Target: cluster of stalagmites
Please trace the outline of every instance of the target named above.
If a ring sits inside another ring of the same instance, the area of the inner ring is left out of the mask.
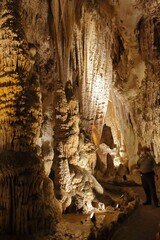
[[[84,130],[80,130],[79,121],[80,121],[78,107],[78,103],[73,94],[73,90],[70,82],[67,82],[66,87],[64,92],[63,86],[59,82],[56,92],[56,105],[55,109],[56,111],[55,134],[55,156],[52,169],[53,171],[53,179],[56,187],[55,192],[57,197],[60,201],[62,205],[62,211],[78,212],[89,212],[93,208],[92,204],[91,204],[95,197],[94,190],[101,194],[103,193],[103,189],[97,181],[93,175],[94,170],[96,162],[96,149],[89,139],[87,140]]]

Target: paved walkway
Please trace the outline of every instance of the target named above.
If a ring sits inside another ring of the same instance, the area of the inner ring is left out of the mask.
[[[156,233],[159,231],[158,226],[160,223],[160,208],[156,208],[152,205],[146,206],[140,205],[135,211],[117,230],[112,238],[112,240],[155,240]],[[140,194],[142,202],[146,199],[145,198],[142,187],[135,187],[134,190],[138,192]],[[160,193],[158,193],[159,197],[160,200]]]

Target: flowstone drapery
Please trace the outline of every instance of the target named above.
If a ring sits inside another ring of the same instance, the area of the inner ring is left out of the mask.
[[[65,212],[89,212],[92,208],[97,195],[103,195],[103,189],[94,176],[113,176],[119,168],[121,173],[124,166],[128,164],[130,168],[136,163],[138,147],[145,144],[150,147],[158,163],[160,159],[160,132],[159,128],[160,102],[159,65],[160,61],[159,32],[160,27],[159,14],[159,0],[106,1],[102,0],[49,0],[1,0],[0,5],[0,217],[0,232],[6,232],[19,234],[54,233],[60,215]],[[106,148],[106,152],[99,152]]]
[[[19,13],[20,7],[18,1],[3,1],[1,4],[0,17],[1,21],[0,36],[1,59],[0,78],[0,166],[0,233],[25,234],[33,234],[38,232],[42,232],[50,233],[54,231],[58,216],[58,205],[54,197],[53,184],[51,180],[47,178],[44,172],[44,168],[42,162],[39,157],[40,152],[38,151],[37,144],[39,138],[42,116],[42,109],[40,88],[38,76],[34,70],[34,63],[33,58],[36,52],[33,46],[32,51],[26,40],[24,31],[22,27]]]

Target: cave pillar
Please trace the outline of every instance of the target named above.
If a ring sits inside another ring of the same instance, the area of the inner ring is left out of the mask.
[[[21,25],[19,2],[14,0],[9,1],[5,0],[1,3],[0,20],[0,86],[0,173],[0,232],[6,234],[10,233],[19,235],[30,234],[41,232],[53,232],[57,221],[58,211],[54,209],[54,203],[53,185],[45,175],[43,165],[37,154],[36,146],[38,141],[41,124],[41,97],[38,76],[34,69],[33,62],[30,57],[28,44],[26,41],[25,34]],[[46,194],[46,186],[47,184],[49,194]]]

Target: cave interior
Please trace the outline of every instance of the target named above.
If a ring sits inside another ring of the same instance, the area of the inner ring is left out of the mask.
[[[106,231],[110,230],[113,221],[118,221],[120,213],[126,215],[136,207],[139,201],[139,197],[131,191],[126,192],[121,199],[122,189],[115,190],[115,186],[127,184],[139,184],[139,175],[136,166],[141,148],[145,145],[149,147],[159,167],[160,157],[160,41],[160,0],[154,0],[47,0],[0,0],[0,7],[0,235],[16,235],[53,236],[45,239],[91,239],[90,222],[94,223],[96,219],[90,218],[90,214],[96,213],[101,223],[97,229],[98,235],[97,239],[102,239],[102,226],[109,226]],[[75,223],[80,217],[89,224],[84,237],[76,235],[77,230],[82,228]],[[70,217],[73,221],[73,233],[66,236],[65,227]]]

